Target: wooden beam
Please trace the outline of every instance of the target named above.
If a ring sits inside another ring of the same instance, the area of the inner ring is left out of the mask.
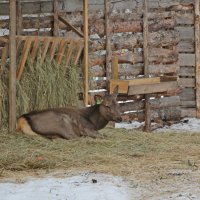
[[[23,18],[22,15],[22,11],[21,0],[18,0],[17,3],[17,33],[19,36],[22,32],[22,28],[23,30],[22,26],[22,22]]]
[[[105,28],[106,44],[106,75],[107,81],[109,81],[112,75],[111,74],[111,67],[110,63],[112,54],[111,45],[111,40],[110,38],[111,36],[109,24],[109,0],[104,0],[104,6],[105,22]]]
[[[197,118],[200,118],[200,15],[199,8],[200,10],[199,4],[200,6],[199,0],[195,0],[195,57],[196,75],[196,112]]]
[[[114,79],[118,79],[118,70],[119,72],[118,65],[118,57],[113,57],[112,60],[112,69],[111,78]]]
[[[144,66],[144,75],[147,76],[149,75],[148,64],[149,66],[148,58],[149,54],[148,56],[148,9],[147,0],[144,0],[144,4],[143,21],[143,48]],[[151,131],[151,106],[149,100],[149,96],[147,93],[145,96],[145,131],[147,132]]]
[[[89,63],[89,58],[88,53],[89,55],[88,44],[88,0],[84,0],[83,2],[84,16],[84,101],[85,105],[88,105],[88,99],[89,83],[89,79],[88,75],[89,71],[88,69]]]
[[[58,0],[54,0],[53,4],[54,2],[53,6],[54,14],[54,21],[53,24],[54,22],[53,36],[59,36],[59,27],[58,12]]]
[[[62,17],[63,16],[58,15],[58,19],[63,23],[71,28],[72,32],[73,31],[81,37],[83,38],[84,36],[84,34],[75,27],[68,22],[67,20]]]
[[[9,3],[10,8],[9,10],[10,16],[10,26],[9,45],[10,45],[9,52],[10,59],[9,78],[9,132],[13,132],[15,130],[16,120],[16,22],[16,0],[9,1]]]

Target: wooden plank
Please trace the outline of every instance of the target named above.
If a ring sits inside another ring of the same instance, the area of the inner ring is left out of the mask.
[[[181,101],[195,101],[196,100],[195,89],[193,88],[183,88],[181,93],[179,94]]]
[[[40,42],[38,37],[35,37],[34,41],[33,39],[33,45],[32,49],[30,53],[30,59],[32,64],[33,64],[35,59],[38,52],[38,49],[40,45]]]
[[[71,41],[67,48],[66,53],[66,61],[65,62],[67,67],[69,65],[73,50],[74,50],[75,43],[72,39]]]
[[[191,118],[196,117],[194,118],[198,117],[196,115],[196,108],[181,108],[181,118],[189,117],[193,117]]]
[[[84,47],[83,42],[82,40],[81,40],[77,42],[77,49],[74,56],[74,64],[77,65],[79,60]]]
[[[66,46],[66,42],[63,38],[63,40],[61,40],[57,54],[56,61],[58,66],[59,65],[60,65],[62,61],[62,57],[63,58]]]
[[[179,56],[179,62],[180,66],[195,66],[195,54],[188,54],[180,53]]]
[[[199,0],[195,0],[195,32],[195,59],[196,77],[196,85],[195,83],[196,89],[196,112],[197,118],[200,118],[200,14],[199,10],[200,8],[200,4]]]
[[[183,107],[189,108],[194,107],[195,109],[196,105],[196,101],[181,101],[181,102],[180,106]]]
[[[110,93],[113,93],[114,90],[117,85],[119,86],[118,93],[122,93],[127,94],[129,85],[129,81],[121,80],[117,79],[119,80],[110,80],[110,87],[109,89]]]
[[[89,64],[89,60],[88,53],[89,55],[88,48],[88,40],[89,42],[88,33],[88,0],[84,0],[83,2],[84,18],[84,74],[83,72],[84,76],[84,101],[85,105],[88,105],[88,99],[89,83],[89,76],[88,72],[89,72],[88,68]]]
[[[19,36],[22,32],[22,28],[23,30],[22,25],[22,21],[23,19],[22,14],[22,10],[21,1],[19,0],[17,2],[17,33]]]
[[[23,72],[24,68],[28,55],[28,53],[29,53],[32,41],[32,38],[28,38],[25,43],[24,46],[20,60],[18,65],[17,72],[17,80],[18,80],[20,79]]]
[[[160,92],[164,92],[170,90],[174,90],[178,88],[178,83],[176,81],[173,81],[169,82],[163,82],[155,84],[138,85],[134,85],[133,87],[133,85],[129,87],[128,95],[143,94],[147,94]]]
[[[195,67],[193,66],[184,66],[180,67],[180,70],[178,74],[180,76],[189,76],[190,77],[195,76]]]
[[[5,46],[2,51],[1,60],[0,76],[2,74],[5,67],[8,56],[9,47],[9,43],[7,42],[5,45]]]
[[[179,78],[179,82],[180,86],[185,88],[186,87],[195,87],[195,78]]]
[[[41,60],[40,61],[40,65],[42,65],[45,60],[47,53],[48,50],[50,45],[51,39],[47,38],[46,38],[44,42],[44,45],[41,54],[42,52]]]
[[[61,40],[60,38],[55,38],[54,40],[53,38],[52,44],[50,48],[49,53],[50,61],[52,61],[55,55],[56,49],[57,48],[59,43]]]
[[[111,38],[110,23],[110,19],[109,21],[110,15],[110,2],[108,0],[104,0],[104,6],[105,22],[105,30],[106,42],[105,46],[106,44],[106,59],[105,63],[106,67],[106,78],[108,82],[111,78],[112,74],[111,69],[112,71],[110,63],[112,55],[111,44]]]
[[[195,47],[194,40],[181,40],[177,45],[177,51],[180,53],[194,53],[195,49]]]
[[[58,18],[61,22],[70,27],[70,29],[76,33],[78,35],[83,38],[84,36],[82,32],[80,31],[75,27],[68,22],[68,20],[64,19],[62,16],[58,15]]]
[[[112,57],[112,71],[111,75],[112,77],[110,78],[114,79],[118,79],[118,69],[119,71],[118,64],[118,57]]]
[[[189,40],[193,39],[194,41],[194,27],[175,27],[175,31],[176,29],[180,34],[180,39],[183,40]]]
[[[10,23],[9,48],[10,65],[9,70],[9,132],[14,132],[16,124],[16,0],[11,0],[13,1],[9,1],[10,10],[9,8]]]
[[[53,24],[54,22],[53,35],[55,36],[59,36],[59,27],[58,12],[58,0],[53,0],[53,5],[54,15],[54,19]]]

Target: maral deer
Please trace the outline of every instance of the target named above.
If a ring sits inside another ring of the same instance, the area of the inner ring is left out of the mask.
[[[110,121],[120,122],[122,119],[120,115],[119,106],[116,100],[118,92],[118,88],[117,86],[112,94],[108,94],[104,96],[101,104],[83,108],[70,107],[60,108],[55,108],[44,110],[31,112],[23,115],[18,119],[17,124],[17,131],[21,131],[25,134],[32,135],[38,134],[47,138],[51,139],[59,137],[59,138],[70,139],[81,137],[83,136],[96,137],[98,136],[98,130],[104,128],[108,123]]]

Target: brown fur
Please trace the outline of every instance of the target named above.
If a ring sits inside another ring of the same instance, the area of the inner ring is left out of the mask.
[[[82,108],[71,107],[61,108],[55,108],[44,110],[31,112],[23,115],[18,119],[17,126],[17,131],[21,131],[25,134],[30,135],[34,135],[38,134],[45,137],[52,139],[59,137],[66,139],[71,139],[81,137],[83,136],[96,137],[98,136],[98,131],[106,126],[109,121],[117,121],[117,122],[121,121],[121,118],[119,110],[119,105],[116,101],[117,95],[117,88],[114,93],[115,94],[109,95],[105,95],[101,104],[99,105],[95,105],[90,107]]]

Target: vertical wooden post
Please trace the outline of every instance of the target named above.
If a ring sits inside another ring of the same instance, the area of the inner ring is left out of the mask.
[[[149,73],[148,66],[149,65],[148,62],[148,9],[147,0],[144,0],[144,4],[143,21],[143,48],[144,70],[144,74],[146,77]],[[149,132],[151,129],[151,113],[149,100],[149,96],[147,93],[145,96],[145,131]]]
[[[54,17],[54,23],[53,32],[53,36],[59,36],[59,27],[58,12],[58,0],[54,0],[53,3]]]
[[[196,114],[197,118],[200,118],[200,11],[199,13],[200,5],[199,0],[195,0],[195,56],[196,74]]]
[[[113,57],[112,60],[112,69],[111,78],[114,79],[118,79],[118,57]]]
[[[21,35],[22,33],[22,22],[23,18],[22,15],[22,11],[21,0],[18,0],[17,3],[17,35]]]
[[[9,131],[11,132],[15,130],[16,122],[16,0],[11,0],[9,4],[10,4],[10,8],[9,12],[10,16],[10,21],[9,34],[10,32],[9,39],[9,53],[10,59],[9,78]]]
[[[88,105],[88,97],[89,85],[88,80],[89,82],[88,77],[89,79],[88,74],[88,67],[89,63],[88,52],[89,54],[88,47],[88,0],[84,0],[83,2],[84,18],[84,101],[85,105]]]
[[[106,44],[106,73],[107,83],[110,79],[111,77],[111,67],[110,62],[112,54],[111,49],[110,33],[109,20],[109,0],[104,0],[104,6],[105,22],[105,28]]]

